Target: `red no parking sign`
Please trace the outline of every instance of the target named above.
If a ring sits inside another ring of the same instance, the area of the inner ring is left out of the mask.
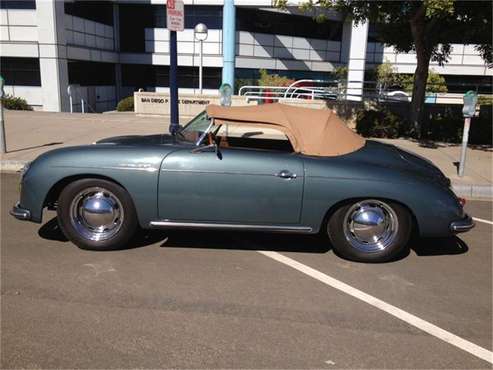
[[[169,31],[184,31],[184,4],[182,0],[167,0],[166,9],[167,7],[167,27]]]

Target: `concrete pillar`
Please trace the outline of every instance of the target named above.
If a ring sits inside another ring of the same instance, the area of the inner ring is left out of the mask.
[[[367,46],[368,28],[369,22],[357,24],[353,21],[351,24],[351,29],[349,45],[348,62],[348,73],[347,100],[361,101],[363,93],[363,86],[365,70],[366,54]]]
[[[223,13],[223,27],[222,31],[223,45],[223,60],[222,83],[227,83],[234,88],[235,72],[235,56],[236,52],[235,48],[236,32],[236,21],[234,0],[224,0]]]
[[[40,66],[41,82],[43,94],[43,110],[59,112],[62,111],[69,111],[69,101],[67,92],[68,82],[68,73],[67,56],[65,34],[65,14],[63,1],[49,0],[36,0],[36,6],[40,60]]]

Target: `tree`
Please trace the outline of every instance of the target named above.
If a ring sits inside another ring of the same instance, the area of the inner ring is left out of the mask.
[[[369,21],[375,24],[379,41],[393,47],[399,52],[406,52],[415,51],[417,60],[417,65],[414,75],[411,108],[411,121],[418,133],[422,119],[426,88],[426,83],[428,78],[430,61],[435,61],[442,65],[446,63],[452,49],[451,43],[476,44],[476,48],[488,65],[493,65],[492,42],[492,0],[478,1],[429,0],[417,1],[383,1],[329,0],[307,0],[301,4],[302,10],[309,11],[315,7],[332,8],[350,17],[357,23]],[[289,5],[289,0],[275,0],[276,6],[285,8]],[[320,14],[316,16],[316,21],[324,21],[324,15]]]
[[[279,86],[281,87],[286,86],[286,87],[290,85],[295,81],[287,77],[281,76],[277,74],[270,74],[264,69],[260,69],[259,71],[260,77],[257,83],[261,86]]]
[[[428,75],[425,89],[426,93],[444,93],[449,92],[444,77],[430,69]],[[399,84],[402,88],[404,90],[411,93],[413,90],[413,84],[414,80],[413,75],[399,75]]]
[[[410,93],[413,91],[414,78],[413,75],[403,74],[398,74],[396,69],[387,59],[385,62],[377,66],[375,73],[377,84],[377,89],[380,91],[384,91],[394,86],[398,86],[403,90]],[[445,93],[448,91],[444,77],[430,69],[428,75],[425,90],[428,93]]]

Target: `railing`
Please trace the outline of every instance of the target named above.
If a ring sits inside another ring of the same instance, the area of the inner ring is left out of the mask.
[[[313,100],[317,99],[328,100],[337,100],[339,91],[337,81],[311,80],[299,80],[289,86],[256,86],[252,85],[246,86],[242,86],[239,90],[238,95],[247,97],[247,100],[255,100],[259,101],[285,99],[309,99]]]
[[[391,88],[385,87],[374,81],[342,81],[310,80],[299,80],[288,86],[260,86],[248,85],[240,87],[238,95],[243,96],[249,101],[268,102],[275,102],[283,99],[336,100],[342,101],[347,100],[367,100],[381,102],[410,102],[412,98],[412,93],[398,88],[399,87]],[[488,89],[491,91],[491,85],[487,85],[469,84],[464,83],[460,84],[449,84],[448,87],[453,89],[454,92],[449,92],[427,93],[425,101],[429,103],[462,104],[464,93],[469,90],[478,91]],[[491,93],[480,93],[480,95],[492,97]],[[434,86],[427,85],[428,90]]]

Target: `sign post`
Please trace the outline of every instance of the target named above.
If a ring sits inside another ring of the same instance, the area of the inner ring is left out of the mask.
[[[170,98],[170,122],[169,131],[173,136],[179,128],[178,94],[177,75],[177,37],[176,33],[184,30],[184,5],[182,0],[167,0],[166,6],[167,14],[167,25],[170,35],[169,51],[170,59],[170,76],[169,80]]]
[[[0,76],[0,151],[2,154],[6,153],[6,140],[4,122],[3,102],[4,92],[4,80],[2,76]]]
[[[476,106],[478,98],[476,93],[473,91],[469,91],[465,93],[463,98],[464,102],[463,110],[464,122],[461,155],[459,167],[459,175],[461,178],[464,174],[466,154],[471,119],[475,114],[476,110]]]

